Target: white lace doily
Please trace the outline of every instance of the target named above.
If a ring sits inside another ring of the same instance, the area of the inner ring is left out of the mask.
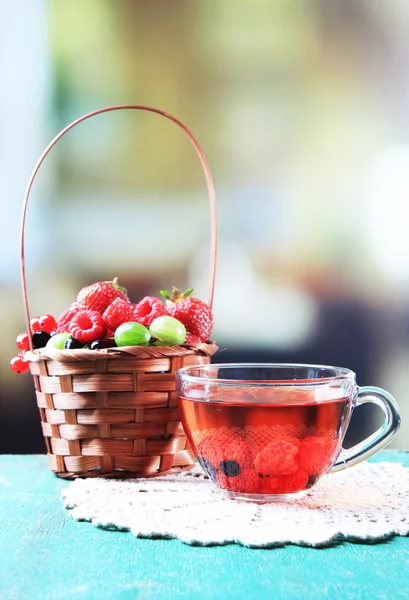
[[[242,502],[226,499],[198,468],[178,475],[149,479],[115,480],[96,478],[74,480],[62,493],[64,504],[74,519],[89,521],[100,527],[131,531],[136,537],[153,538],[177,538],[188,544],[209,545],[235,543],[251,547],[271,547],[292,544],[312,546],[324,546],[340,540],[356,541],[365,540],[374,542],[396,535],[409,535],[409,469],[397,464],[385,462],[376,464],[364,463],[344,471],[326,476],[302,499],[261,504]]]

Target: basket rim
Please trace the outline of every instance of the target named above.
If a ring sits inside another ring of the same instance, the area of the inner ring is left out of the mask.
[[[60,350],[53,348],[42,348],[31,351],[32,350],[24,351],[24,359],[28,362],[38,362],[52,360],[63,362],[78,362],[128,358],[143,359],[153,359],[157,358],[183,356],[197,354],[201,354],[211,356],[216,353],[219,348],[215,342],[211,341],[207,343],[193,343],[174,346],[130,346],[116,347],[94,350],[85,348],[65,350]]]

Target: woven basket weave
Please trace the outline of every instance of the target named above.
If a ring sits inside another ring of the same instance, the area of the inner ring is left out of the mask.
[[[100,476],[107,477],[150,477],[176,472],[193,467],[194,459],[180,421],[174,374],[179,368],[209,363],[212,355],[217,351],[217,344],[208,343],[163,347],[127,347],[98,350],[57,350],[53,348],[31,349],[25,353],[34,381],[38,406],[51,470],[61,477],[67,478]],[[88,114],[70,124],[56,136],[41,156],[30,178],[24,202],[21,237],[21,275],[27,332],[30,322],[25,272],[24,247],[24,230],[28,199],[34,179],[45,157],[57,141],[70,129],[87,118],[105,112],[122,109],[139,109],[157,113],[169,119],[181,127],[195,147],[205,174],[210,202],[212,235],[209,292],[208,305],[212,307],[216,258],[216,214],[214,190],[209,168],[199,145],[188,129],[179,121],[167,113],[154,108],[135,105],[107,107]]]

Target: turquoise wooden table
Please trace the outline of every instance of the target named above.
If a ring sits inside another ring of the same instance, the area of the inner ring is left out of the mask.
[[[372,600],[383,599],[409,599],[409,538],[398,537],[380,544],[339,544],[324,550],[291,546],[269,550],[254,550],[234,545],[215,547],[192,547],[175,540],[143,540],[126,533],[101,530],[88,523],[74,521],[63,507],[60,492],[69,483],[54,476],[48,469],[46,457],[41,455],[0,456],[0,600],[75,599],[153,599],[158,600],[197,599],[299,599],[306,600],[319,598]],[[387,451],[380,454],[375,460],[388,460],[409,466],[409,453]]]

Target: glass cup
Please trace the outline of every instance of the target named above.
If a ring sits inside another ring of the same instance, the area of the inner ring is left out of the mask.
[[[211,364],[184,368],[176,372],[177,392],[183,427],[194,453],[205,472],[223,493],[233,499],[263,502],[302,497],[323,475],[341,470],[361,462],[385,447],[397,433],[400,425],[400,415],[397,403],[389,393],[377,387],[357,387],[355,373],[348,369],[330,366],[299,364]],[[351,448],[343,449],[342,443],[355,407],[368,402],[378,405],[384,413],[384,422],[376,432]]]

